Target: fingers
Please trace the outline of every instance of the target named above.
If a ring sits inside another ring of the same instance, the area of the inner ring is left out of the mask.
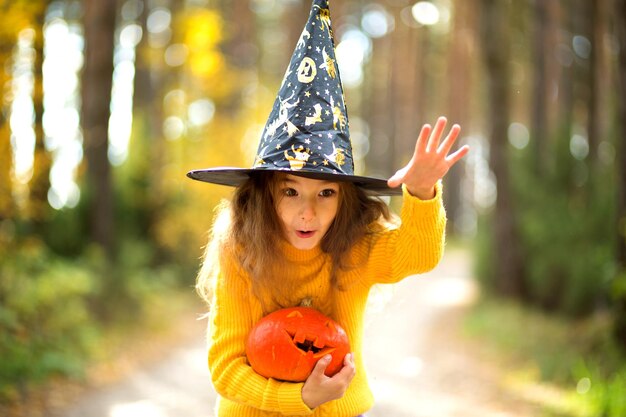
[[[341,370],[331,378],[325,377],[325,371],[327,367],[330,363],[332,359],[331,355],[326,355],[317,362],[311,374],[322,379],[327,379],[340,380],[347,379],[348,382],[355,376],[356,370],[353,354],[349,353],[344,357],[343,366]]]
[[[427,152],[432,152],[438,150],[439,148],[440,139],[447,123],[447,119],[441,115],[436,122],[434,128],[427,124],[424,125],[421,130],[417,142],[414,157]],[[452,134],[452,144],[457,137],[460,130],[459,126],[455,124],[449,134],[444,141],[444,143],[448,142]]]
[[[345,356],[343,361],[344,365],[340,371],[332,377],[328,377],[323,374],[332,357],[328,354],[318,361],[311,374],[305,382],[302,388],[302,399],[304,403],[312,409],[326,402],[338,399],[343,396],[356,373],[353,355],[350,353]]]
[[[438,153],[445,155],[447,155],[458,137],[461,130],[460,125],[456,124],[452,126],[450,131],[437,150]]]
[[[427,150],[429,139],[430,134],[432,130],[431,126],[429,124],[425,124],[422,128],[418,137],[414,154],[414,158],[421,154],[425,153]]]
[[[316,364],[310,376],[314,376],[320,378],[325,378],[325,374],[324,374],[327,367],[330,363],[332,359],[331,355],[326,355],[320,359]]]
[[[465,146],[449,155],[448,154],[459,136],[461,129],[457,123],[453,125],[445,138],[441,140],[448,120],[442,116],[437,119],[434,128],[427,124],[423,126],[416,142],[414,154],[406,166],[397,171],[387,182],[389,187],[395,188],[404,183],[411,186],[412,190],[430,190],[435,182],[445,175],[450,167],[467,154],[469,147]]]
[[[389,187],[394,188],[399,186],[402,184],[402,180],[404,177],[406,170],[407,169],[401,169],[396,172],[392,177],[388,179],[387,183]]]
[[[344,379],[348,382],[352,380],[356,373],[356,369],[353,354],[349,352],[344,358],[344,365],[340,372],[332,378],[339,377],[340,379]]]
[[[431,152],[437,150],[439,146],[439,142],[447,122],[447,119],[442,116],[437,119],[434,129],[427,146],[426,149],[427,152]]]
[[[449,165],[447,166],[451,167],[468,153],[470,149],[468,145],[464,145],[463,147],[446,157],[446,161],[447,161]]]
[[[335,398],[341,398],[347,389],[352,380],[356,374],[356,369],[352,353],[348,353],[344,358],[344,365],[338,373],[328,379],[327,383],[332,387],[335,394]]]
[[[414,161],[427,152],[438,147],[439,139],[446,123],[446,117],[440,117],[435,124],[435,130],[428,124],[423,125],[417,140],[413,157],[406,167],[396,172],[388,181],[388,186],[392,188],[400,186],[405,175],[406,175],[407,167],[411,166]],[[432,144],[433,140],[435,144]]]

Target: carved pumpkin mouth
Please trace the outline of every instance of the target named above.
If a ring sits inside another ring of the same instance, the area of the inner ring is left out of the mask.
[[[327,354],[333,352],[336,348],[332,346],[328,346],[319,340],[319,338],[306,335],[303,331],[292,332],[288,330],[285,330],[295,347],[304,354],[310,353],[316,358],[320,358]]]

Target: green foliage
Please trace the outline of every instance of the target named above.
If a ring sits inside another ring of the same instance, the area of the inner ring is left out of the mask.
[[[572,184],[546,183],[543,193],[544,203],[536,200],[527,206],[523,224],[528,226],[524,238],[528,246],[533,248],[535,255],[543,254],[534,264],[529,277],[536,288],[540,288],[540,282],[551,277],[550,272],[556,270],[557,279],[564,279],[563,293],[558,303],[558,309],[573,315],[588,314],[599,305],[606,305],[610,300],[609,284],[616,270],[614,229],[615,207],[615,183],[608,167],[593,167],[578,160],[570,174]],[[589,179],[583,182],[579,177],[581,171],[589,172]],[[527,191],[526,198],[531,198]]]
[[[484,291],[489,292],[495,287],[495,279],[494,264],[492,261],[492,253],[493,237],[490,229],[488,226],[489,218],[489,214],[484,214],[479,216],[478,221],[478,232],[474,247],[474,256],[475,258],[473,276],[478,278]]]
[[[573,370],[573,374],[578,381],[577,386],[577,391],[585,397],[589,416],[618,417],[626,415],[626,364],[622,364],[621,368],[613,369],[607,374],[606,370],[593,363],[581,361],[578,367]]]
[[[610,211],[601,200],[604,196],[589,197],[588,205],[577,205],[563,188],[545,186],[536,187],[532,190],[520,190],[523,202],[520,217],[522,243],[526,253],[527,285],[530,301],[549,310],[562,311],[571,315],[589,314],[599,304],[605,303],[608,291],[608,285],[613,269],[613,245],[610,237],[610,223],[605,220],[611,217]]]
[[[490,347],[490,357],[498,357],[505,361],[508,375],[523,374],[520,369],[538,369],[537,376],[525,381],[517,381],[517,385],[550,383],[558,387],[562,400],[556,403],[537,398],[544,411],[543,415],[591,417],[620,417],[626,415],[626,357],[611,336],[613,321],[609,315],[595,315],[581,321],[546,315],[538,311],[526,308],[517,303],[487,299],[475,306],[464,323],[466,330],[471,337],[478,337]]]
[[[626,300],[626,271],[623,271],[619,274],[617,274],[612,282],[611,293],[614,298],[618,299],[622,299]]]
[[[115,266],[108,265],[102,251],[95,247],[88,247],[79,258],[72,260],[55,254],[39,241],[32,240],[13,247],[10,253],[0,259],[0,355],[0,402],[16,400],[34,385],[44,382],[53,375],[60,375],[75,378],[82,377],[86,365],[96,358],[107,354],[101,350],[106,343],[105,336],[113,329],[130,332],[147,324],[167,327],[167,320],[162,319],[174,308],[172,300],[181,292],[181,286],[188,288],[182,292],[192,294],[194,275],[173,264],[153,265],[155,257],[153,246],[141,241],[127,239],[121,244],[119,259]]]
[[[88,306],[88,297],[94,293],[97,285],[94,278],[85,267],[53,256],[37,242],[32,242],[0,258],[0,343],[0,399],[15,396],[17,387],[40,381],[53,374],[79,375],[85,358],[98,334],[98,328],[94,325]]]
[[[611,284],[616,272],[614,229],[615,205],[615,185],[610,166],[596,165],[589,161],[574,159],[569,150],[569,133],[565,132],[554,140],[554,158],[551,166],[546,167],[539,173],[532,149],[516,150],[509,156],[511,176],[515,199],[513,203],[516,224],[520,237],[521,249],[525,255],[525,294],[520,294],[521,298],[548,311],[555,311],[574,316],[588,315],[598,308],[611,303]],[[490,230],[485,227],[479,227],[477,275],[488,290],[493,287],[494,278],[490,269],[492,262],[490,255],[491,241]],[[481,220],[484,224],[489,220],[488,215]]]
[[[121,243],[118,259],[115,266],[104,267],[101,283],[101,289],[97,299],[92,300],[96,309],[107,321],[124,321],[130,316],[142,317],[146,313],[160,300],[163,295],[177,290],[182,287],[193,288],[196,270],[191,271],[183,266],[172,264],[155,264],[156,251],[153,246],[139,240],[127,239]]]
[[[81,255],[85,248],[89,247],[87,224],[87,213],[85,201],[81,200],[76,208],[72,209],[65,208],[60,210],[53,210],[41,237],[51,251],[62,256],[72,257],[76,257]]]

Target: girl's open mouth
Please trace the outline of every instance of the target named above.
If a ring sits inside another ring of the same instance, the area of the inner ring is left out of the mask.
[[[309,238],[313,236],[315,232],[316,231],[307,231],[297,230],[296,233],[297,236],[301,238]]]

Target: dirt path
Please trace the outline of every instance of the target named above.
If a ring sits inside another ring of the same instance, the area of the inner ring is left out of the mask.
[[[459,324],[465,310],[476,298],[476,289],[469,276],[471,268],[467,252],[449,250],[440,265],[433,271],[423,276],[412,277],[393,287],[381,287],[374,291],[368,312],[366,327],[366,340],[372,340],[364,348],[369,378],[377,400],[376,406],[368,413],[368,417],[525,417],[540,415],[532,406],[519,400],[507,391],[502,382],[505,372],[491,363],[480,360],[471,344],[459,335]],[[202,328],[199,324],[197,341],[176,350],[162,361],[148,368],[139,370],[116,384],[90,392],[69,408],[60,413],[54,413],[54,417],[197,417],[212,416],[215,394],[211,386],[206,361]]]
[[[79,401],[68,409],[56,415],[64,417],[189,417],[212,416],[213,405],[215,401],[215,394],[211,386],[209,373],[207,369],[204,343],[200,339],[197,343],[177,349],[163,361],[145,369],[137,371],[122,381],[109,387],[103,388],[84,395]]]
[[[377,401],[375,407],[368,413],[368,417],[528,417],[541,415],[539,411],[507,389],[505,384],[506,370],[498,369],[494,362],[486,361],[476,348],[475,341],[469,341],[461,335],[460,327],[463,314],[477,298],[477,287],[470,277],[471,267],[468,254],[462,251],[448,250],[439,266],[428,274],[409,278],[394,287],[392,292],[382,288],[382,298],[388,300],[381,306],[372,305],[370,321],[366,330],[376,342],[365,348],[369,377]]]

